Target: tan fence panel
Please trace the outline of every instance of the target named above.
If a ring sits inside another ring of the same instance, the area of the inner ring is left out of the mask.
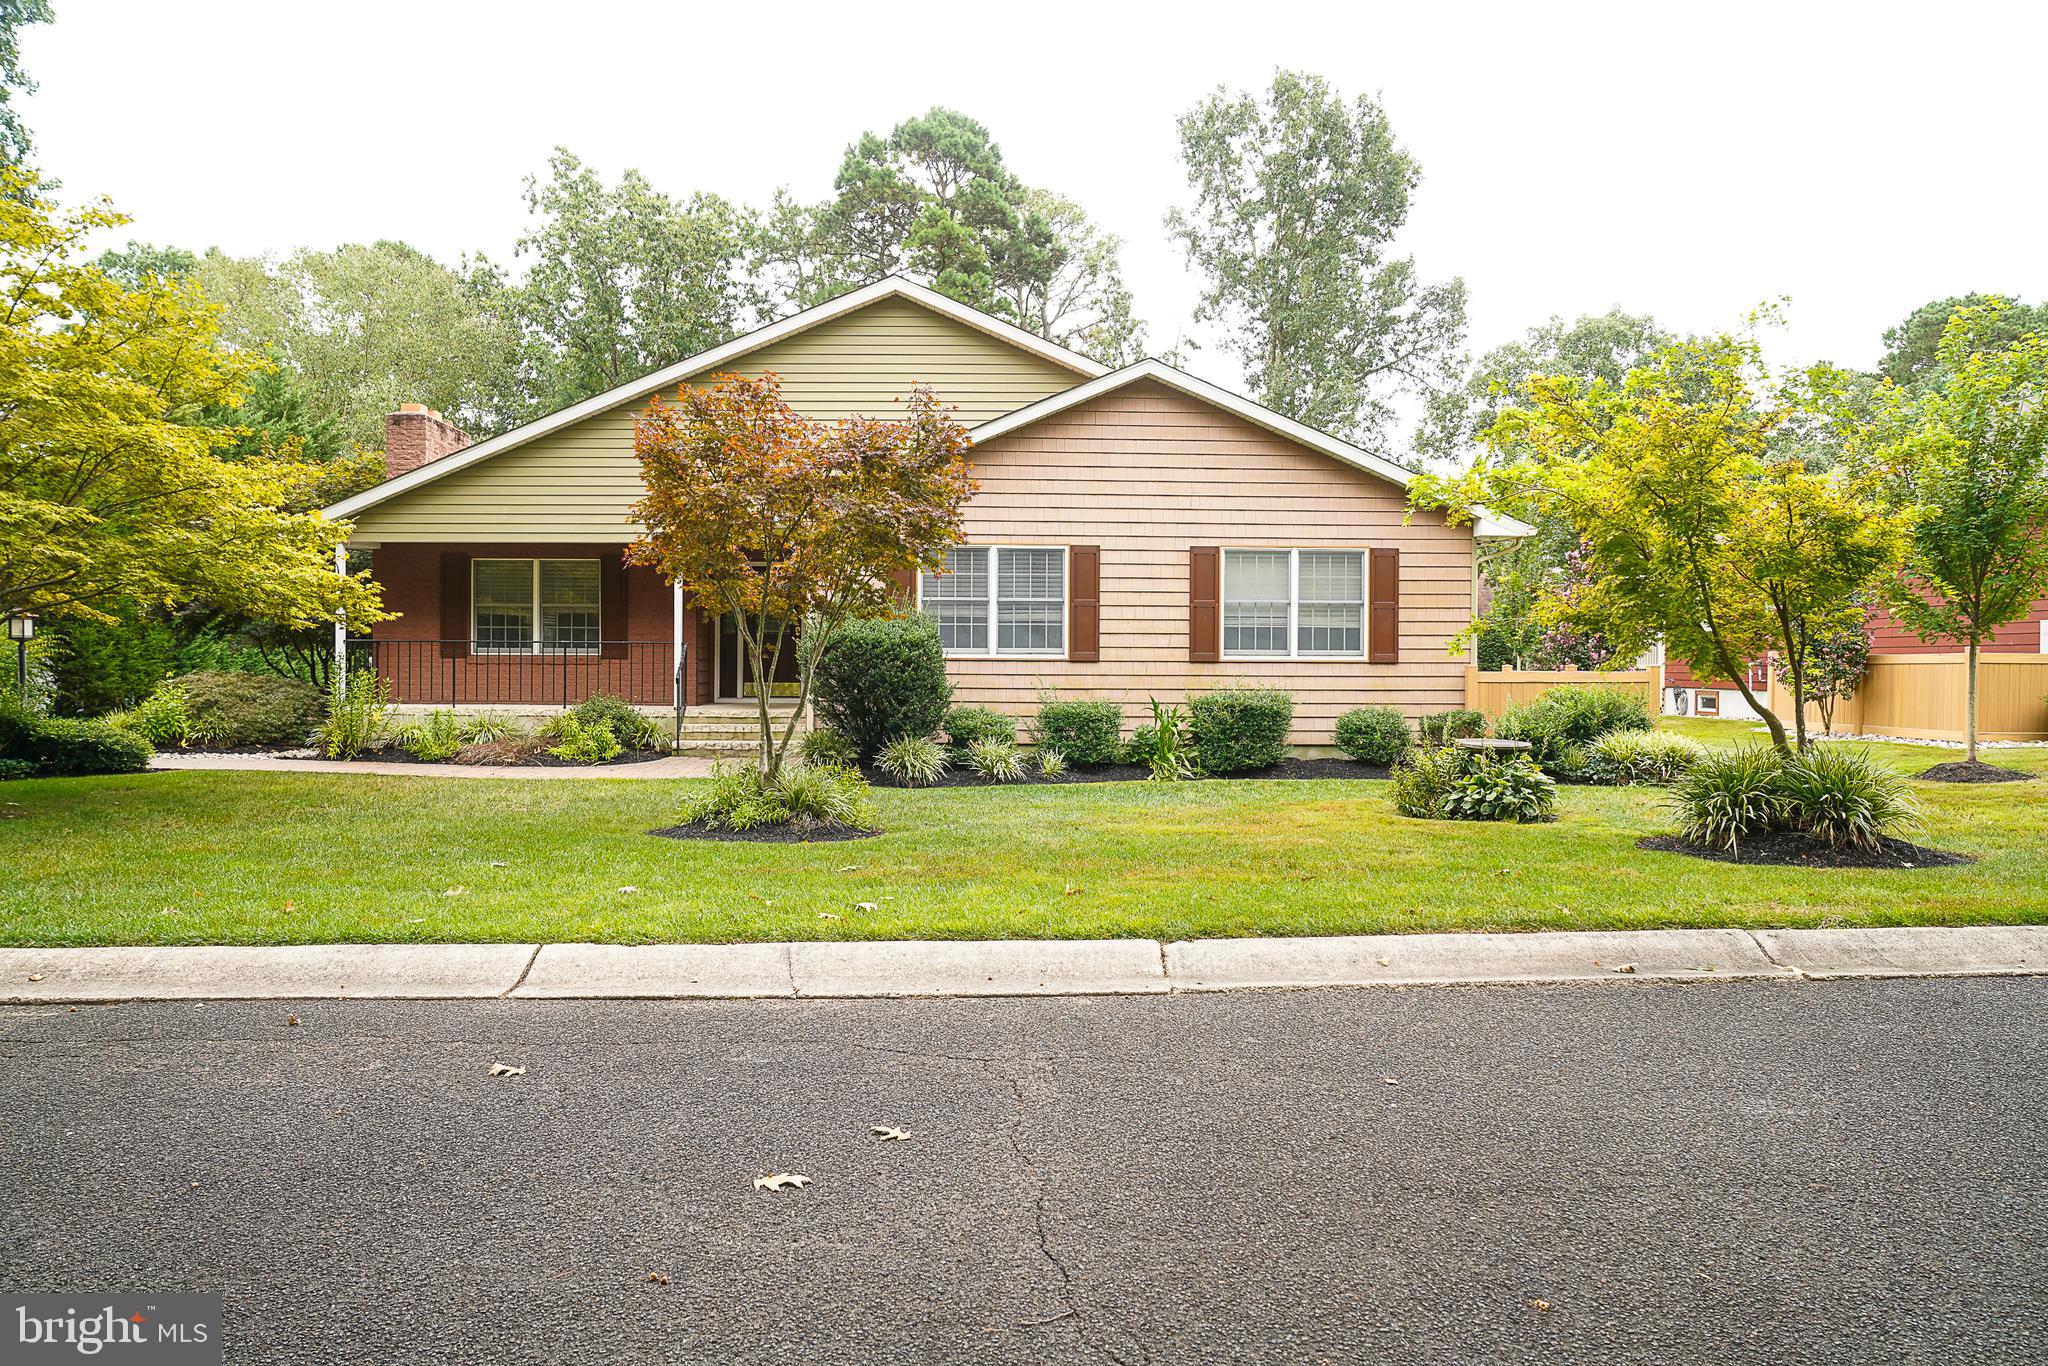
[[[1870,671],[1853,697],[1835,706],[1834,728],[1838,733],[1959,741],[1964,738],[1967,689],[1967,657],[1961,654],[1872,656]],[[1979,739],[2048,740],[2048,656],[1984,654],[1979,663]],[[1773,708],[1789,719],[1790,693],[1774,678],[1770,697]],[[1818,709],[1808,706],[1808,725],[1819,728]]]
[[[1654,717],[1661,709],[1663,671],[1660,665],[1641,670],[1609,671],[1557,670],[1553,671],[1514,670],[1482,671],[1468,664],[1466,670],[1465,705],[1494,718],[1511,705],[1530,703],[1549,690],[1562,686],[1608,686],[1642,696]]]

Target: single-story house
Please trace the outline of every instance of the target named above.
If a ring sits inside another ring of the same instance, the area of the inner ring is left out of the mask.
[[[1409,469],[1153,360],[1114,369],[905,280],[890,277],[506,433],[475,444],[437,414],[411,404],[389,418],[387,480],[327,510],[352,525],[348,547],[366,552],[395,619],[373,627],[367,654],[402,705],[557,706],[603,689],[647,707],[700,706],[753,695],[732,629],[649,570],[622,563],[642,480],[632,446],[633,421],[652,396],[725,372],[779,375],[786,402],[812,417],[888,416],[914,382],[928,383],[970,429],[977,491],[945,573],[924,575],[916,598],[939,624],[958,700],[1027,715],[1042,692],[1119,700],[1134,719],[1152,697],[1169,702],[1235,683],[1284,688],[1296,697],[1295,742],[1327,745],[1337,716],[1356,705],[1389,704],[1415,715],[1463,705],[1464,664],[1448,647],[1473,616],[1475,536],[1528,534],[1523,525],[1492,516],[1461,526],[1407,507]]]

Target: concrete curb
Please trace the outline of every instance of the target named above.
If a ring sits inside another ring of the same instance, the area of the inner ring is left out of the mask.
[[[186,999],[388,998],[657,999],[856,998],[1150,994],[1324,987],[2048,975],[2048,926],[1819,930],[1678,930],[1203,940],[1161,944],[1155,940],[893,941],[734,945],[459,944],[212,947],[0,948],[0,1004]]]

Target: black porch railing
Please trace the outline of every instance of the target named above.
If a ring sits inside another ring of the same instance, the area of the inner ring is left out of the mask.
[[[353,638],[346,643],[348,670],[371,669],[387,685],[392,703],[451,706],[568,707],[599,693],[620,697],[639,707],[674,709],[679,722],[685,706],[688,644],[679,651],[672,641],[605,641],[589,647],[525,649],[494,647],[467,640]]]

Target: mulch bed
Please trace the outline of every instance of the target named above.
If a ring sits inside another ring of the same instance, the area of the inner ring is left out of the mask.
[[[811,820],[805,820],[786,824],[760,826],[744,831],[734,831],[693,823],[660,828],[648,833],[668,839],[753,843],[800,843],[853,841],[878,836],[882,831]]]
[[[1086,768],[1071,766],[1058,777],[1043,777],[1028,760],[1025,775],[1014,783],[992,784],[963,764],[954,764],[943,778],[932,784],[919,784],[920,788],[944,788],[1075,784],[1079,783],[1136,782],[1149,780],[1149,770],[1141,765],[1121,764]],[[1390,775],[1387,768],[1343,758],[1287,759],[1271,768],[1233,773],[1201,781],[1337,779],[1385,779]],[[876,786],[898,788],[906,786],[882,770],[871,765],[862,767],[863,776]]]
[[[1819,868],[1897,869],[1952,866],[1975,862],[1974,857],[1915,845],[1901,840],[1886,840],[1879,848],[1834,848],[1802,832],[1774,831],[1745,839],[1736,852],[1705,846],[1671,835],[1650,836],[1637,840],[1638,848],[1676,853],[1717,862],[1748,865],[1770,865]]]
[[[585,764],[551,755],[543,751],[514,759],[492,760],[470,760],[454,759],[435,761],[423,760],[395,746],[384,749],[366,752],[347,762],[448,763],[473,763],[491,767],[612,767],[649,762],[670,756],[661,751],[625,750],[619,756],[602,764]],[[325,756],[317,750],[302,746],[245,746],[228,749],[195,747],[165,752],[195,755],[261,755],[285,759],[324,760]]]
[[[1984,762],[1964,760],[1938,764],[1912,776],[1919,780],[1952,783],[2001,783],[2031,780],[2037,775]]]

